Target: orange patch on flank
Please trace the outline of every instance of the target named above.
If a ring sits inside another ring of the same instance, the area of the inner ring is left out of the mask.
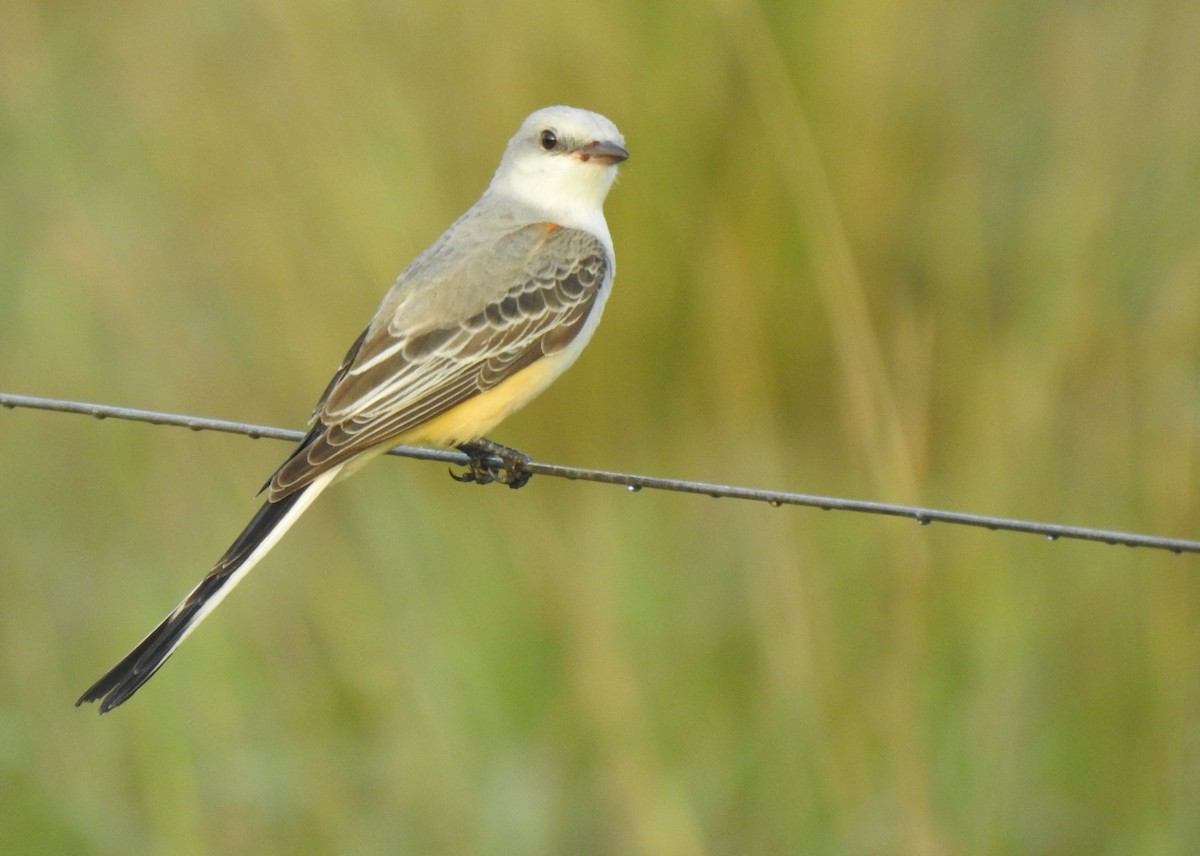
[[[552,231],[560,229],[561,227],[560,225],[552,222],[548,222],[543,224],[547,231]]]

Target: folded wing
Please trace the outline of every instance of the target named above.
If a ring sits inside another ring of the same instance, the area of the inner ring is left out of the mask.
[[[479,394],[493,388],[541,358],[564,349],[583,328],[609,270],[608,254],[599,240],[583,231],[538,224],[524,227],[506,238],[521,252],[497,252],[494,257],[507,260],[493,274],[502,279],[498,297],[461,321],[422,327],[405,315],[412,305],[400,300],[390,323],[369,330],[357,341],[315,410],[315,422],[307,437],[269,481],[271,499],[278,499],[304,486],[321,474],[368,449],[388,443]],[[464,266],[464,275],[479,276],[479,268]]]

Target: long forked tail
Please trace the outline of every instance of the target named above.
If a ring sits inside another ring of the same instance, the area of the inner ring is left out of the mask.
[[[336,476],[339,466],[318,477],[305,487],[274,502],[266,502],[214,567],[175,609],[128,654],[85,692],[75,704],[100,701],[99,713],[105,713],[127,700],[152,676],[195,628],[272,548],[299,517]]]

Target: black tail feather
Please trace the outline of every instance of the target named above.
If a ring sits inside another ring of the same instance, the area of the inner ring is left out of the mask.
[[[225,586],[233,575],[283,519],[306,490],[299,490],[275,502],[266,502],[212,570],[176,609],[168,616],[126,656],[83,693],[75,705],[101,700],[99,712],[105,713],[127,700],[162,666],[194,622],[205,604]]]

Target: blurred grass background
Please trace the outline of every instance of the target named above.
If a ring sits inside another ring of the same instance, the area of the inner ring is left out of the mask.
[[[1200,6],[1190,2],[768,2],[552,4],[320,3],[64,4],[8,0],[0,28],[0,389],[298,426],[396,273],[480,193],[521,118],[547,103],[584,105],[617,121],[633,154],[606,206],[620,266],[605,322],[578,366],[493,436],[544,460],[1193,537],[1200,535]],[[7,853],[585,853],[1162,854],[1195,852],[1200,830],[1200,568],[1194,558],[890,520],[539,480],[521,492],[455,486],[438,466],[388,459],[329,494],[140,695],[103,720],[70,704],[190,588],[257,507],[253,493],[288,449],[270,442],[24,411],[0,413],[0,851]]]

